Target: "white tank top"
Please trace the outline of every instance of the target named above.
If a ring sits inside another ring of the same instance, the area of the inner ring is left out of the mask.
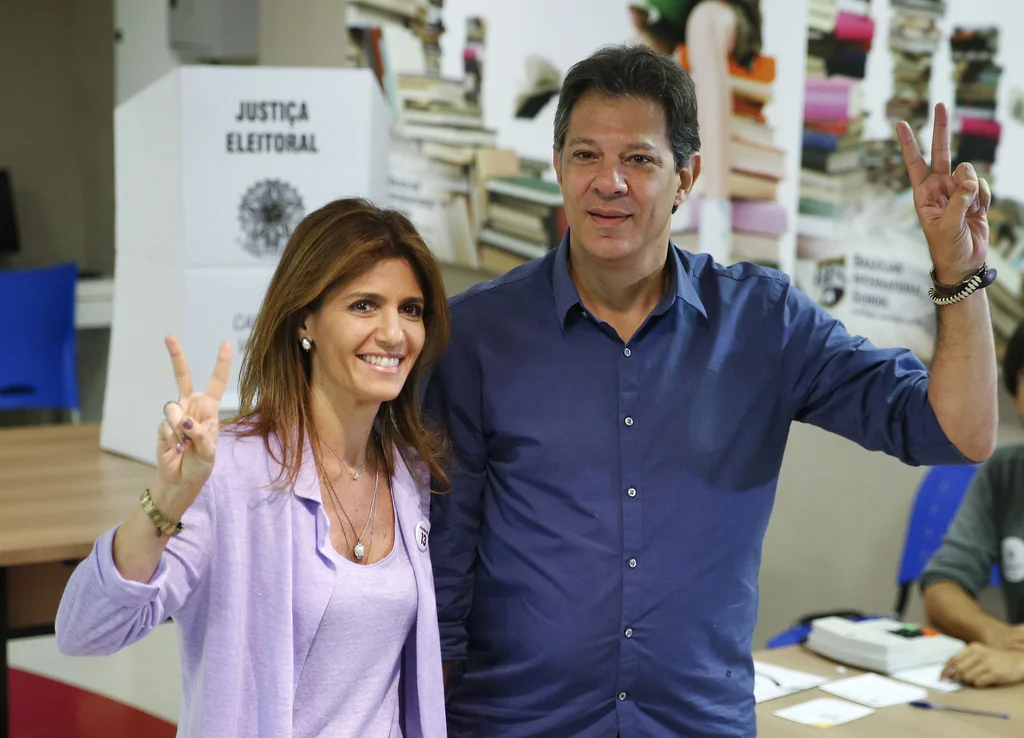
[[[354,564],[337,553],[327,540],[327,552],[335,561],[337,572],[333,593],[312,644],[297,685],[293,723],[295,738],[402,738],[399,710],[399,679],[401,674],[403,647],[415,622],[418,599],[414,574],[399,523],[396,507],[394,544],[391,552],[381,561],[371,565]]]

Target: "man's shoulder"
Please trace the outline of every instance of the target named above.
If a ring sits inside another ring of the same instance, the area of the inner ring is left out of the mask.
[[[689,252],[676,248],[686,272],[693,282],[698,295],[702,301],[719,300],[727,307],[736,308],[752,300],[763,306],[776,303],[794,289],[790,276],[778,269],[747,261],[724,264],[717,262],[709,254]]]
[[[516,303],[535,304],[538,292],[545,283],[545,269],[550,257],[541,257],[515,267],[500,275],[484,280],[449,298],[449,307],[453,322],[462,322],[471,316],[481,315],[481,311],[492,309],[496,306]]]

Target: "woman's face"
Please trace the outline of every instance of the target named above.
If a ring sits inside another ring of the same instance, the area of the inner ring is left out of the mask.
[[[425,343],[424,302],[423,292],[412,268],[405,259],[392,259],[381,263],[359,278],[338,287],[328,294],[320,310],[308,316],[300,336],[313,340],[311,378],[314,389],[327,390],[329,395],[339,393],[349,396],[356,405],[378,404],[395,399],[399,394]]]

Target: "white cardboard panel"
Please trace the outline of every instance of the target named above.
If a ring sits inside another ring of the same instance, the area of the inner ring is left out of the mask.
[[[155,438],[164,403],[179,396],[163,338],[171,332],[181,339],[198,389],[206,387],[222,340],[234,341],[236,348],[231,377],[221,408],[232,414],[237,408],[237,381],[241,352],[284,243],[299,219],[332,199],[359,195],[385,205],[391,121],[379,85],[371,70],[249,67],[178,67],[116,109],[116,257],[112,332],[101,438],[103,449],[155,464]],[[245,194],[255,185],[262,198],[250,197],[257,207],[297,208],[277,239],[267,238],[265,223],[246,234],[240,226],[239,213]],[[271,151],[234,153],[228,147],[249,147],[248,133],[270,133]],[[307,151],[277,151],[278,135],[305,136]],[[301,206],[280,196],[288,187],[260,185],[269,181],[285,182],[300,196]],[[235,120],[246,101],[255,120]],[[282,121],[281,111],[305,118]]]
[[[119,252],[115,267],[113,316],[100,443],[102,449],[155,465],[156,429],[161,421],[163,404],[178,397],[173,371],[163,337],[168,334],[180,335],[183,324],[184,273],[159,264],[141,261]]]
[[[222,400],[222,410],[233,413],[238,407],[238,378],[243,351],[273,272],[273,267],[242,269],[199,269],[187,270],[184,281],[183,346],[190,363],[197,392],[205,389],[212,375],[221,341],[231,341],[234,347],[230,379]]]
[[[390,121],[377,82],[368,70],[301,70],[270,68],[184,68],[181,107],[183,127],[184,258],[187,266],[255,266],[275,263],[291,232],[304,215],[338,197],[364,196],[384,205],[386,192],[375,187],[372,131],[389,129]],[[259,216],[269,211],[279,215],[268,222]]]

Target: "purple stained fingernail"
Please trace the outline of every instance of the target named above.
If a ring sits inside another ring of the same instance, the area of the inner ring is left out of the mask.
[[[184,448],[182,444],[178,442],[175,446],[176,450],[179,454],[183,453]]]
[[[193,422],[191,418],[186,418],[183,424],[184,429],[187,430],[191,430],[193,427]]]

